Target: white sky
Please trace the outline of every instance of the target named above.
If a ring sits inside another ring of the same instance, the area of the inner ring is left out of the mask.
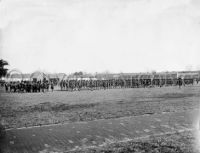
[[[185,69],[200,70],[200,0],[0,0],[0,57],[8,61],[10,65],[9,68],[17,68],[25,73],[37,70],[43,70],[47,72],[62,72],[69,73],[77,71],[96,72],[110,71],[111,72],[142,72],[154,70],[158,71],[187,70]]]

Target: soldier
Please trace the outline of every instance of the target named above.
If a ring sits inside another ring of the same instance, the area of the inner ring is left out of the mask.
[[[29,88],[28,90],[28,82],[26,82],[25,85],[25,92],[28,92]]]
[[[63,80],[61,80],[60,84],[61,92],[63,88],[63,87],[62,83],[63,85]]]
[[[178,82],[179,88],[180,90],[182,83],[182,79],[180,78],[178,78]]]
[[[48,80],[45,84],[46,90],[49,91],[49,83]]]
[[[64,87],[64,91],[66,87],[66,83],[65,79],[62,83],[62,90]]]
[[[5,89],[7,93],[8,91],[8,85],[9,84],[5,83]]]
[[[53,93],[54,87],[54,86],[52,82],[51,83],[51,89]]]
[[[12,90],[12,85],[13,87],[12,82],[9,83],[10,93]]]
[[[106,83],[104,79],[103,81],[103,88],[105,91],[106,87]]]
[[[15,82],[13,85],[14,92],[18,91],[17,90],[17,84]]]

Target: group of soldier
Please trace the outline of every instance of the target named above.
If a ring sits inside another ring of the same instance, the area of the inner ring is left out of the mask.
[[[61,90],[65,90],[69,91],[78,90],[88,89],[90,90],[101,89],[120,88],[137,88],[142,87],[144,88],[149,87],[153,87],[157,86],[160,87],[168,85],[176,85],[180,87],[183,85],[189,84],[193,84],[194,82],[194,80],[183,80],[180,78],[179,78],[175,80],[164,80],[166,79],[161,80],[157,79],[158,80],[144,79],[116,79],[98,80],[91,80],[93,79],[87,80],[63,80],[59,83]]]
[[[58,83],[55,84],[53,81],[45,80],[41,81],[22,81],[5,83],[5,88],[6,92],[28,92],[26,93],[35,92],[47,92],[50,88],[52,92],[53,91],[56,84],[60,86],[61,90],[73,91],[76,90],[85,90],[83,89],[90,90],[104,89],[119,88],[137,88],[144,87],[142,88],[151,87],[160,87],[164,86],[175,85],[179,86],[179,88],[183,85],[189,84],[193,84],[194,80],[193,79],[189,80],[184,80],[180,78],[179,78],[175,80],[155,79],[154,80],[148,79],[110,79],[104,80],[100,79],[80,80],[73,79],[75,80],[62,80]]]
[[[21,93],[26,92],[28,93],[33,92],[45,92],[49,91],[50,88],[52,92],[54,89],[54,84],[52,82],[46,81],[16,81],[18,82],[14,81],[16,82],[11,82],[5,83],[5,88],[6,92],[23,92]]]

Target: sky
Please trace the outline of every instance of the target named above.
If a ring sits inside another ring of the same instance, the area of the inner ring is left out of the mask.
[[[24,73],[30,73],[38,70],[47,72],[56,73],[60,72],[71,73],[78,71],[82,71],[91,73],[100,72],[124,73],[129,72],[173,71],[186,70],[200,70],[200,0],[100,0],[0,0],[0,57],[9,62],[9,69],[17,68]]]

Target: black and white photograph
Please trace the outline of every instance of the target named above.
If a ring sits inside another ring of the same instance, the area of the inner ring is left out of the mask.
[[[0,0],[0,153],[200,153],[200,0]]]

